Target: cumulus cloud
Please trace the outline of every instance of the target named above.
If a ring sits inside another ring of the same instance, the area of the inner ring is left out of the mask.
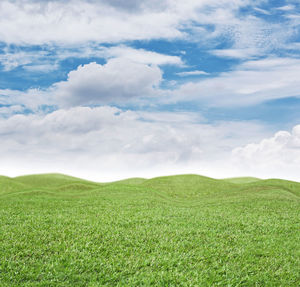
[[[300,71],[300,60],[295,58],[268,58],[260,60],[247,61],[237,66],[234,70],[191,82],[186,82],[181,85],[171,89],[161,89],[160,85],[163,79],[162,70],[156,65],[150,65],[125,58],[112,58],[102,65],[94,62],[81,66],[69,73],[66,80],[53,84],[50,88],[43,90],[32,89],[27,91],[0,90],[0,105],[22,105],[32,108],[44,105],[63,106],[98,105],[111,103],[122,104],[130,101],[133,104],[151,101],[157,104],[164,104],[186,102],[196,102],[208,107],[233,107],[255,105],[270,100],[293,97],[299,97],[300,85],[298,78]],[[203,71],[189,71],[186,75],[203,74]]]
[[[106,64],[101,65],[94,62],[86,65],[80,66],[76,70],[69,72],[67,81],[57,83],[53,86],[53,90],[59,103],[70,106],[77,105],[86,105],[101,104],[119,102],[137,97],[146,97],[155,94],[155,90],[162,79],[162,71],[156,66],[152,66],[131,61],[124,58],[117,58],[109,60]]]
[[[245,138],[256,140],[262,137],[264,130],[260,125],[254,123],[230,122],[211,124],[202,123],[202,117],[195,113],[148,112],[123,110],[114,107],[104,106],[95,108],[83,107],[78,107],[65,110],[58,110],[49,114],[16,115],[6,119],[0,118],[0,149],[1,165],[0,174],[16,174],[34,172],[48,172],[55,171],[68,173],[97,180],[109,180],[131,176],[150,176],[174,173],[193,172],[216,175],[216,170],[223,169],[232,148],[246,144]],[[226,172],[219,175],[226,177]]]
[[[300,181],[299,173],[300,159],[300,125],[298,125],[293,128],[291,132],[285,131],[279,131],[272,137],[264,139],[257,143],[251,143],[233,150],[233,160],[238,167],[248,172],[249,173],[258,175],[262,174],[266,177],[283,177]]]
[[[112,58],[108,60],[106,64],[101,65],[94,62],[85,65],[81,65],[75,70],[69,72],[67,80],[55,83],[47,89],[30,89],[26,91],[11,90],[7,89],[3,90],[0,89],[0,105],[7,106],[12,106],[21,105],[35,112],[44,106],[63,107],[77,106],[100,105],[110,103],[114,103],[121,104],[132,100],[138,101],[141,99],[149,97],[157,97],[162,92],[159,88],[162,78],[162,71],[157,65],[153,65],[141,62],[147,62],[146,59],[135,61],[125,57],[121,58]],[[37,65],[33,70],[40,69]],[[29,65],[27,68],[32,69]]]

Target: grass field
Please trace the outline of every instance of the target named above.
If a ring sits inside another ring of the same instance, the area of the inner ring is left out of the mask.
[[[300,183],[276,179],[262,180],[255,178],[242,178],[218,180],[196,175],[183,175],[149,179],[135,178],[111,183],[101,184],[57,174],[48,174],[10,178],[0,176],[0,286],[204,286],[300,286]]]

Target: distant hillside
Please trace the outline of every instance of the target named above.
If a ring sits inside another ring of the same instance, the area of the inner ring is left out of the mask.
[[[300,196],[300,183],[277,179],[262,180],[257,178],[249,177],[222,179],[215,179],[198,175],[188,174],[184,175],[166,176],[149,179],[139,178],[133,178],[107,183],[97,183],[61,174],[40,174],[36,175],[21,176],[14,178],[4,177],[0,177],[0,193],[4,194],[8,192],[17,192],[26,191],[27,193],[31,190],[35,192],[38,190],[53,194],[58,193],[60,196],[74,193],[87,192],[106,192],[122,194],[127,197],[137,191],[139,196],[144,195],[144,197],[155,197],[167,200],[185,203],[191,202],[216,201],[221,201],[242,198],[246,196],[250,198],[255,197],[268,197],[276,194],[276,196],[291,197]]]
[[[59,174],[40,174],[12,178],[0,176],[0,286],[184,286],[299,286],[300,246],[299,228],[300,192],[300,183],[277,179],[260,180],[255,178],[215,179],[194,174],[158,177],[150,179],[136,178],[107,183],[97,183]]]
[[[15,177],[13,180],[16,182],[22,183],[32,187],[52,187],[70,183],[79,182],[87,183],[88,181],[74,177],[73,177],[66,175],[53,173],[51,174],[44,174],[30,175]]]
[[[249,183],[254,182],[262,180],[261,179],[253,177],[237,177],[233,178],[227,178],[223,180],[228,182],[240,184],[246,183]]]

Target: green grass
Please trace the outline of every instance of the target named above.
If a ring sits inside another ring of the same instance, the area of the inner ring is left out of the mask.
[[[240,184],[245,183],[249,183],[254,182],[262,180],[261,179],[253,177],[238,177],[234,178],[231,178],[223,179],[228,182]]]
[[[27,176],[14,178],[0,177],[0,286],[266,286],[299,286],[300,278],[300,222],[299,218],[300,202],[300,183],[275,179],[263,180],[249,178],[220,180],[194,175],[183,175],[148,179],[135,178],[111,183],[101,184],[57,174]]]

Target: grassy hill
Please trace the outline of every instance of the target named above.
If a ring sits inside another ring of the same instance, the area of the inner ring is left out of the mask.
[[[89,184],[90,183],[94,184],[94,183],[81,179],[75,177],[67,176],[69,175],[58,174],[52,173],[54,174],[43,174],[33,175],[21,176],[14,178],[14,181],[20,183],[28,185],[26,186],[35,187],[44,187],[42,188],[56,187],[68,184],[77,183]]]
[[[261,179],[253,177],[238,177],[234,178],[228,178],[223,180],[228,182],[240,184],[245,183],[249,183],[254,182],[262,180]]]
[[[60,174],[45,174],[18,177],[14,178],[0,177],[0,286],[204,286],[299,286],[300,278],[300,224],[299,211],[300,183],[276,179],[263,180],[255,178],[239,178],[219,180],[197,175],[184,175],[161,177],[151,179],[135,178],[109,183],[96,183]]]

